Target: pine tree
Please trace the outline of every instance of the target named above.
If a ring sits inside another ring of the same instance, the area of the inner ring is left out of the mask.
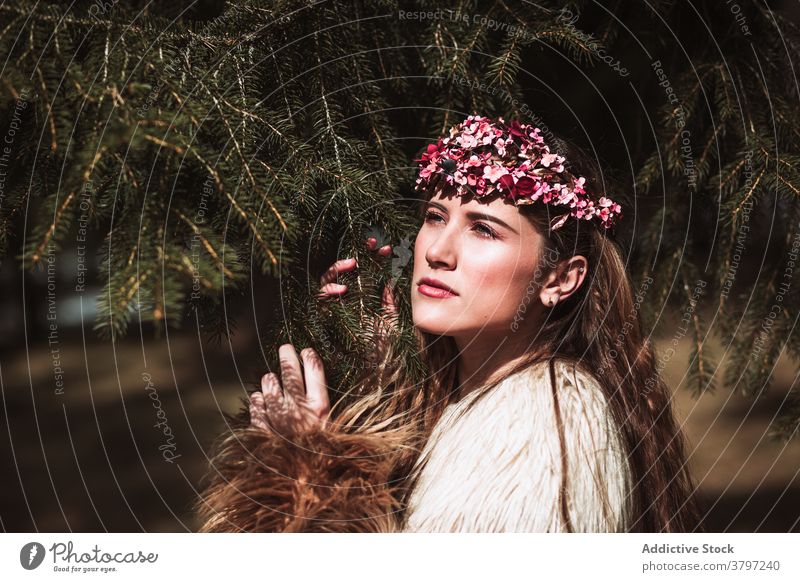
[[[766,5],[744,2],[710,8],[689,3],[651,2],[646,9],[629,3],[425,2],[388,0],[187,2],[155,8],[148,2],[86,2],[74,4],[20,0],[0,5],[0,44],[5,64],[0,85],[3,128],[19,128],[3,156],[9,171],[0,191],[0,253],[18,255],[22,267],[29,270],[75,242],[76,233],[88,228],[105,237],[97,332],[115,339],[124,333],[133,319],[174,326],[194,314],[211,330],[229,330],[224,302],[257,274],[280,278],[285,325],[273,331],[273,349],[285,341],[319,347],[337,385],[346,386],[370,345],[365,329],[379,312],[381,288],[391,267],[371,262],[362,242],[379,224],[388,240],[398,241],[415,231],[412,158],[425,143],[472,112],[545,124],[542,113],[580,120],[596,112],[602,97],[594,85],[641,88],[642,111],[600,128],[600,140],[617,129],[636,146],[610,147],[599,154],[631,192],[618,237],[627,244],[633,281],[654,280],[641,312],[651,329],[668,308],[685,316],[681,331],[692,339],[691,384],[698,395],[718,383],[756,397],[766,391],[776,359],[785,352],[797,362],[800,346],[795,330],[800,283],[792,280],[799,239],[797,87],[792,69],[799,53],[795,26]],[[353,275],[345,301],[324,306],[316,299],[317,256],[354,256],[370,268]],[[800,399],[795,388],[774,433],[780,439],[798,435]],[[410,369],[423,372],[413,354],[408,305],[401,302],[401,341],[408,348]],[[716,332],[731,355],[724,379],[706,341]],[[401,289],[409,284],[407,268],[396,274]]]

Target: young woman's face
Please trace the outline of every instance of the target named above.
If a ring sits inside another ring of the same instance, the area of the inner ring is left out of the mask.
[[[443,197],[436,195],[427,204],[424,221],[415,242],[412,294],[413,323],[422,331],[440,335],[469,337],[479,332],[509,332],[516,316],[527,318],[537,308],[538,292],[532,283],[543,239],[530,221],[511,203],[500,197],[479,201],[473,197]],[[447,286],[451,291],[442,290],[441,285]]]

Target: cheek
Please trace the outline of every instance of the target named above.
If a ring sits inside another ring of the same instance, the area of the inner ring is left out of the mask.
[[[530,303],[532,298],[525,301],[526,294],[530,294],[528,288],[535,265],[529,258],[519,257],[506,257],[487,257],[470,262],[470,270],[466,280],[470,282],[467,286],[470,290],[469,302],[474,308],[471,318],[483,325],[495,323],[505,325],[519,310],[521,305]]]
[[[518,300],[527,286],[530,278],[528,274],[533,272],[533,266],[527,257],[509,256],[509,253],[485,253],[473,257],[464,264],[464,274],[470,283],[470,287],[476,293],[481,294],[491,291],[493,298],[499,301],[509,299]]]

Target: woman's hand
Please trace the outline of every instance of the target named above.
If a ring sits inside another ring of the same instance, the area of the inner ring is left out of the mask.
[[[335,262],[322,276],[320,280],[320,290],[319,297],[325,299],[343,295],[348,289],[347,285],[335,283],[339,274],[351,271],[358,266],[356,258],[347,258]],[[373,333],[376,338],[376,352],[382,351],[385,346],[384,339],[389,329],[393,327],[396,322],[397,310],[392,288],[392,282],[383,287],[381,304],[384,317],[375,322]],[[371,251],[377,251],[378,256],[389,257],[392,253],[392,245],[387,245],[377,248],[377,239],[372,237],[366,240],[367,248]]]
[[[250,396],[250,417],[252,426],[279,433],[285,436],[302,433],[325,427],[330,409],[330,404],[322,359],[313,348],[302,349],[300,356],[303,362],[302,370],[293,344],[283,344],[279,349],[281,379],[274,373],[269,373],[263,376],[261,382],[261,391],[253,392]]]
[[[322,276],[320,280],[320,288],[319,297],[326,298],[343,295],[348,289],[347,285],[335,283],[339,274],[351,271],[358,266],[356,258],[347,258],[335,262]],[[377,250],[377,239],[372,237],[366,240],[367,248],[371,251],[377,251],[378,256],[385,257],[389,257],[392,253],[392,249],[391,245],[386,245]],[[391,296],[391,290],[388,295]],[[383,294],[386,295],[385,289]]]

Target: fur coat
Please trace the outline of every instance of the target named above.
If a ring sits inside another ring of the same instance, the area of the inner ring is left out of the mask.
[[[597,380],[580,369],[562,362],[555,366],[556,388],[551,384],[548,364],[537,364],[510,376],[478,399],[476,390],[446,408],[424,447],[414,470],[418,477],[404,505],[400,503],[406,482],[392,477],[387,460],[397,452],[397,444],[379,434],[346,434],[322,430],[289,440],[245,425],[235,429],[215,455],[209,484],[197,504],[203,532],[254,531],[415,532],[624,532],[631,524],[630,506],[631,474],[620,436]],[[569,528],[562,516],[568,515]]]

